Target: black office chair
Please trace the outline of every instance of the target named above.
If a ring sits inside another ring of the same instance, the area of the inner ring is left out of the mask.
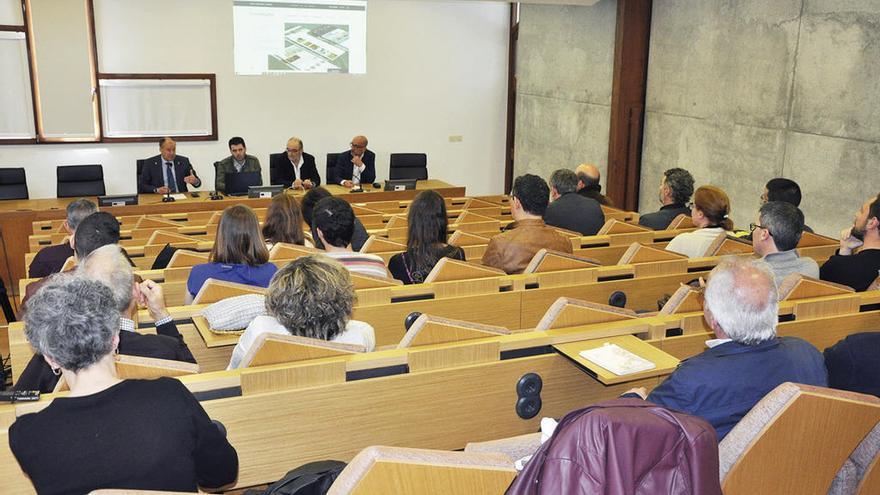
[[[327,153],[327,157],[325,173],[325,184],[338,184],[338,180],[336,174],[335,165],[339,155],[339,153]]]
[[[270,180],[269,184],[272,185],[280,184],[283,185],[284,181],[278,178],[278,170],[273,166],[281,158],[275,158],[273,161],[273,157],[277,157],[287,154],[283,152],[281,153],[276,153],[270,154],[269,160],[270,174]]]
[[[390,156],[390,180],[401,179],[411,179],[424,180],[428,178],[427,169],[427,158],[425,153],[392,153]]]
[[[57,176],[57,198],[69,197],[100,196],[106,194],[102,165],[97,164],[95,165],[85,165],[59,166],[56,168]]]
[[[26,180],[25,168],[0,168],[0,199],[4,200],[11,199],[29,199],[29,195]]]
[[[140,191],[139,184],[139,178],[141,174],[143,169],[147,162],[147,159],[136,159],[136,168],[135,187],[134,191]]]

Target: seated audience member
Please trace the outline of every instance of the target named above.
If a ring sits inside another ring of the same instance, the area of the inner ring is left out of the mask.
[[[96,204],[89,200],[82,198],[68,204],[66,210],[67,215],[63,227],[70,235],[68,239],[57,245],[49,246],[42,249],[35,255],[30,265],[28,277],[33,278],[41,278],[60,271],[67,259],[74,255],[72,244],[77,227],[84,218],[96,212],[97,208]]]
[[[108,244],[118,244],[120,237],[120,229],[118,220],[108,212],[95,212],[82,220],[72,238],[71,246],[73,247],[75,259],[78,261],[83,259],[95,249]],[[26,308],[27,302],[43,284],[47,283],[51,276],[32,282],[26,286],[25,293],[21,303],[23,312]]]
[[[301,207],[304,219],[310,230],[312,240],[316,248],[320,249],[324,249],[324,245],[317,236],[312,220],[315,205],[321,200],[332,195],[328,190],[322,187],[317,187],[307,192],[303,197],[301,203]],[[354,251],[359,251],[369,236],[362,222],[355,216],[355,221],[351,244]]]
[[[802,199],[802,195],[800,187],[795,181],[784,178],[774,178],[766,183],[761,199],[762,204],[771,201],[781,201],[791,204],[798,208]],[[804,231],[809,232],[814,232],[810,227],[804,225]]]
[[[568,253],[572,253],[572,244],[567,238],[545,224],[542,218],[547,208],[549,200],[549,189],[545,181],[536,175],[526,174],[516,178],[510,195],[511,214],[514,220],[506,231],[492,237],[482,258],[482,263],[487,266],[498,268],[509,274],[521,273],[539,250],[544,248]]]
[[[119,350],[121,354],[195,363],[195,359],[189,350],[165,306],[163,291],[160,285],[150,279],[136,284],[131,266],[117,244],[109,244],[98,248],[82,259],[74,274],[100,282],[110,288],[116,303],[115,309],[120,316]],[[28,364],[16,384],[16,390],[39,390],[46,393],[53,391],[58,379],[41,355],[34,355]],[[145,305],[155,323],[156,335],[136,333],[134,319],[139,303]]]
[[[600,171],[596,166],[589,164],[581,164],[576,169],[576,173],[578,177],[578,194],[595,200],[602,205],[610,207],[614,207],[614,202],[601,193],[600,176]]]
[[[730,210],[730,202],[726,193],[719,188],[712,186],[702,186],[696,190],[691,208],[692,221],[698,230],[679,234],[667,245],[666,250],[685,255],[691,258],[696,258],[706,256],[706,251],[719,234],[728,233],[733,229],[733,221],[729,218]]]
[[[362,345],[370,352],[375,349],[375,337],[373,328],[369,324],[351,319],[356,296],[348,273],[341,264],[322,255],[309,255],[294,260],[278,271],[270,284],[266,298],[267,315],[258,316],[248,325],[234,349],[228,369],[240,368],[242,360],[254,344],[258,336],[264,333],[299,336],[335,342]]]
[[[819,278],[819,267],[813,258],[799,256],[796,247],[800,240],[803,232],[803,213],[796,207],[788,203],[777,201],[770,201],[761,206],[758,217],[758,223],[751,226],[752,245],[755,253],[768,263],[774,273],[775,281],[778,287],[785,277],[793,273],[799,273],[812,278]]]
[[[325,250],[324,254],[342,263],[349,271],[377,277],[390,278],[383,259],[377,255],[355,252],[351,248],[351,241],[354,229],[354,214],[352,208],[345,200],[334,197],[329,197],[321,200],[315,205],[313,213],[313,229]]]
[[[274,196],[267,210],[266,217],[263,224],[262,232],[268,249],[271,249],[274,244],[283,243],[312,246],[311,242],[306,239],[303,230],[304,224],[302,212],[299,205],[294,197],[288,194],[281,194]]]
[[[880,332],[865,332],[850,335],[824,351],[825,364],[828,372],[829,387],[872,395],[880,397],[880,351]]]
[[[854,219],[852,228],[845,229],[841,234],[840,246],[836,254],[830,257],[823,265],[820,270],[820,279],[849,286],[858,291],[865,291],[880,274],[880,194],[875,198],[871,198],[864,203]],[[862,249],[857,253],[853,253],[858,247]]]
[[[367,137],[358,135],[351,139],[350,149],[339,153],[337,157],[336,166],[336,176],[339,184],[345,187],[351,188],[361,184],[368,184],[372,183],[376,180],[375,167],[375,154],[367,148],[368,142]]]
[[[288,141],[286,147],[286,153],[279,153],[270,155],[270,167],[276,171],[276,182],[289,188],[300,189],[310,189],[319,185],[321,180],[313,155],[305,153],[302,140],[297,137],[291,137]]]
[[[245,142],[242,138],[237,136],[230,139],[228,144],[231,155],[218,162],[215,171],[215,191],[226,192],[226,174],[231,173],[254,172],[261,173],[261,166],[258,158],[252,155],[247,154]]]
[[[662,206],[659,211],[639,216],[639,224],[655,230],[665,230],[678,215],[683,214],[690,216],[691,211],[687,205],[694,191],[694,180],[689,171],[681,168],[674,168],[664,171],[659,188],[659,200]]]
[[[408,211],[407,242],[407,250],[390,258],[388,267],[393,277],[407,284],[422,283],[438,261],[445,257],[461,260],[465,259],[464,251],[459,247],[446,244],[448,221],[444,199],[436,191],[429,190],[418,194],[411,204]]]
[[[164,137],[159,141],[160,149],[160,154],[147,159],[143,166],[138,181],[139,193],[155,193],[160,194],[186,192],[188,183],[195,188],[201,187],[201,181],[195,172],[188,158],[184,156],[176,154],[176,142],[169,137]]]
[[[595,235],[605,223],[605,218],[600,204],[594,199],[577,194],[578,176],[569,169],[558,169],[550,177],[550,202],[543,217],[545,224],[580,233],[585,236]]]
[[[272,276],[276,270],[276,266],[268,261],[269,254],[259,228],[259,224],[255,214],[248,206],[236,205],[224,209],[218,226],[216,238],[207,263],[194,266],[187,281],[187,292],[185,304],[190,304],[208,278],[262,287],[267,287]]]
[[[154,380],[121,380],[116,374],[114,354],[120,339],[120,315],[111,289],[96,281],[69,275],[60,275],[35,295],[32,308],[27,312],[25,330],[28,341],[53,369],[64,377],[70,388],[69,395],[58,397],[38,413],[21,415],[9,428],[10,448],[37,491],[44,494],[85,493],[104,488],[169,491],[196,491],[197,487],[216,488],[230,484],[237,478],[238,462],[237,453],[190,392],[175,378],[161,378]]]
[[[647,396],[648,401],[707,419],[716,430],[719,442],[759,400],[781,383],[791,382],[827,387],[827,376],[821,353],[809,343],[797,337],[777,337],[778,300],[772,272],[765,262],[757,260],[730,257],[721,261],[710,273],[704,296],[704,318],[715,334],[715,338],[706,342],[708,349],[697,356],[684,360],[670,376]],[[644,388],[633,390],[644,398]]]

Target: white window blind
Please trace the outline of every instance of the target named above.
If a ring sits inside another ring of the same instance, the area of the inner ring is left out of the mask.
[[[13,139],[34,138],[35,134],[31,87],[25,37],[23,32],[2,31],[0,35],[0,66],[4,68],[3,81],[3,89],[0,94],[0,139]]]
[[[210,136],[212,131],[211,81],[206,79],[173,80],[169,79],[103,79],[99,81],[102,107],[102,120],[104,136],[108,138],[153,137],[168,135],[183,136]]]

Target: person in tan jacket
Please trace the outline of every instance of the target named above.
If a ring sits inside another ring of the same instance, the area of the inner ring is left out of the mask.
[[[536,253],[543,248],[572,254],[572,244],[567,238],[545,224],[542,218],[549,204],[549,187],[542,178],[531,174],[525,174],[515,179],[510,196],[511,214],[515,222],[508,226],[507,231],[492,237],[482,258],[482,264],[504,270],[508,274],[521,273]]]

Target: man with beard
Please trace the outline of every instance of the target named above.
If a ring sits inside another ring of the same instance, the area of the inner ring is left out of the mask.
[[[841,234],[840,249],[820,269],[820,279],[847,285],[858,291],[865,291],[880,273],[880,194],[864,203],[855,218],[852,229],[845,229]],[[860,251],[854,254],[853,250],[860,247]]]

